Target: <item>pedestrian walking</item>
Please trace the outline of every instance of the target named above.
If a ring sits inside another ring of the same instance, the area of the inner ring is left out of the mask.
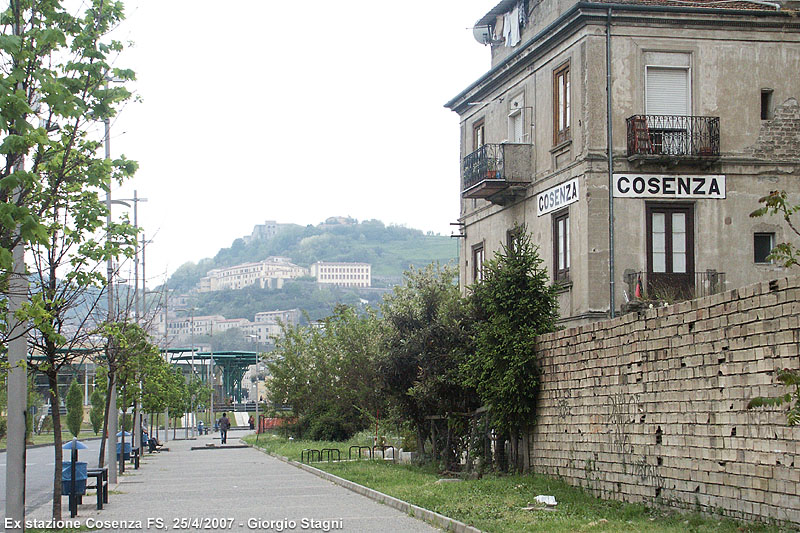
[[[250,415],[248,421],[250,431],[251,430],[255,429],[255,420],[253,416],[254,415]]]
[[[219,426],[221,437],[221,444],[226,444],[227,440],[227,433],[231,425],[226,413],[223,413],[222,417],[219,421]]]

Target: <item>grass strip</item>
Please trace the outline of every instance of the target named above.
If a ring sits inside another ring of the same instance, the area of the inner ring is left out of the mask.
[[[632,504],[596,498],[584,490],[542,475],[488,475],[481,478],[442,482],[434,467],[391,463],[378,460],[314,462],[313,466],[335,475],[492,533],[543,532],[573,532],[772,533],[797,530],[787,525],[743,522],[717,516],[650,508],[642,504]],[[261,435],[257,446],[299,462],[302,449],[339,448],[346,459],[349,446],[360,443],[340,443],[301,441]],[[537,495],[553,495],[559,504],[554,508],[547,508],[534,502]],[[244,439],[255,445],[255,436]]]

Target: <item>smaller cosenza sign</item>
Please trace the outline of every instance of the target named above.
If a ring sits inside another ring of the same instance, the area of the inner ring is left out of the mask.
[[[614,175],[614,197],[629,198],[669,198],[692,199],[724,199],[726,195],[725,175],[646,175],[618,173]]]
[[[576,178],[556,186],[539,194],[537,198],[537,215],[541,216],[577,201],[579,197],[578,179]]]

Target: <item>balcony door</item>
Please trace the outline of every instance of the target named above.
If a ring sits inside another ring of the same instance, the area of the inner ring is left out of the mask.
[[[647,115],[657,115],[665,118],[655,119],[651,126],[652,144],[655,153],[679,155],[684,151],[687,132],[683,123],[665,117],[690,116],[691,105],[689,75],[689,69],[685,67],[661,67],[647,66],[646,71],[646,89],[645,102]],[[681,124],[672,124],[674,122]]]
[[[646,209],[647,253],[647,290],[649,297],[663,298],[669,300],[692,298],[694,293],[694,221],[692,204],[653,204],[647,203]]]

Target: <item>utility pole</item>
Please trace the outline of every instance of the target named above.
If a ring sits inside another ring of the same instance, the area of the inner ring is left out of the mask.
[[[108,421],[108,431],[107,440],[108,446],[106,450],[109,479],[110,484],[117,484],[117,439],[118,425],[117,390],[116,383],[111,387],[110,394]],[[113,284],[113,259],[109,256],[107,260],[107,281],[106,285],[108,312],[108,321],[112,322],[114,315]],[[107,241],[110,237],[111,217],[111,184],[109,181],[106,198],[107,216]],[[106,118],[104,124],[105,158],[110,160],[110,121]],[[110,336],[108,340],[109,349],[112,349]]]
[[[211,422],[215,423],[216,421],[214,411],[214,404],[215,382],[214,367],[213,344],[213,318],[210,318],[210,366],[209,371],[211,387],[212,390],[210,402]]]
[[[140,326],[139,301],[139,237],[138,214],[138,202],[147,202],[147,198],[139,198],[136,190],[134,190],[134,194],[132,199],[134,212],[134,225],[136,237],[134,263],[135,267],[134,300],[134,316],[136,325]],[[139,448],[139,454],[142,449],[141,436],[140,403],[137,397],[134,404],[134,419],[132,443],[133,448]],[[139,384],[140,393],[143,385],[140,379]]]
[[[194,344],[194,306],[191,309],[190,335],[191,341],[191,382],[194,387],[195,374],[194,351],[195,351]],[[191,411],[192,437],[196,438],[196,433],[195,433],[197,425],[195,406],[195,394],[193,394],[191,398]]]
[[[164,324],[165,329],[164,336],[164,352],[165,362],[169,365],[169,355],[168,322],[168,313],[169,291],[168,287],[165,282],[164,289],[165,293]],[[167,407],[165,411],[165,422],[164,426],[165,430],[165,435],[164,442],[168,442],[169,418],[169,407]]]
[[[8,409],[7,426],[6,483],[6,524],[10,519],[12,524],[23,524],[25,515],[25,448],[27,401],[27,345],[25,331],[25,324],[17,320],[14,312],[21,308],[27,295],[28,288],[24,258],[24,244],[21,240],[12,250],[12,270],[9,282],[8,307],[8,330],[12,338],[7,347],[9,370],[7,378],[7,405]],[[22,34],[20,22],[21,13],[18,0],[12,0],[11,5],[14,18],[13,32],[16,37]],[[23,168],[23,154],[18,154],[15,164],[15,171],[21,172]],[[24,531],[24,526],[7,528],[6,531]],[[20,189],[15,190],[15,201],[19,201]],[[17,89],[24,90],[22,83],[18,82]],[[19,238],[19,226],[15,232],[15,237]]]

